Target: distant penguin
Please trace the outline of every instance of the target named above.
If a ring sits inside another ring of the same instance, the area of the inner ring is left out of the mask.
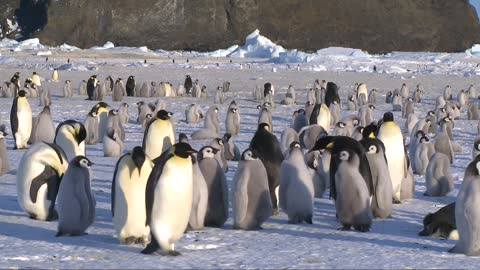
[[[45,106],[39,114],[32,123],[32,132],[30,138],[31,143],[41,142],[41,141],[49,143],[53,143],[55,136],[55,129],[50,111],[50,107]]]
[[[384,219],[391,216],[393,209],[392,200],[393,194],[392,184],[388,170],[388,166],[385,154],[385,148],[383,144],[380,140],[373,138],[365,138],[360,141],[365,149],[367,158],[371,173],[374,190],[371,206],[374,217]]]
[[[383,122],[378,131],[377,137],[385,146],[385,155],[387,159],[388,167],[393,189],[393,200],[400,203],[400,193],[402,180],[405,176],[407,172],[407,159],[405,155],[403,136],[400,128],[394,121],[393,114],[390,112],[386,112],[383,117]]]
[[[400,94],[395,94],[393,95],[392,104],[392,111],[402,111],[402,98]]]
[[[361,94],[363,94],[364,95],[366,99],[365,98],[365,102],[366,102],[370,101],[368,99],[368,92],[367,85],[365,83],[361,83],[358,85],[357,92],[357,98],[358,100]]]
[[[27,148],[27,143],[30,138],[32,127],[32,114],[29,103],[25,95],[27,93],[22,90],[18,91],[18,95],[14,98],[10,113],[10,119],[11,129],[14,140],[14,149],[22,149]]]
[[[250,148],[257,153],[259,158],[263,163],[267,171],[270,194],[274,211],[275,216],[278,212],[278,205],[277,196],[275,190],[279,186],[280,182],[280,167],[283,160],[283,156],[279,142],[275,135],[271,133],[267,124],[263,123],[258,126],[257,130],[252,139],[250,143]]]
[[[87,81],[83,80],[81,81],[80,81],[78,90],[78,94],[79,96],[83,96],[87,95]]]
[[[372,89],[369,93],[368,98],[369,103],[375,105],[376,103],[376,97],[377,91],[376,89]]]
[[[122,140],[115,129],[111,127],[109,127],[105,136],[103,140],[103,146],[104,156],[107,157],[119,157],[123,154],[123,150],[124,146]]]
[[[193,86],[193,83],[191,78],[190,75],[186,75],[186,77],[184,83],[184,87],[186,91],[186,95],[191,94]]]
[[[304,221],[309,224],[313,224],[313,211],[314,189],[313,183],[309,174],[308,168],[299,142],[292,142],[289,148],[289,156],[281,163],[280,174],[279,203],[282,210],[286,212],[288,216],[288,223],[300,223]]]
[[[41,86],[41,79],[39,75],[38,76],[37,72],[33,72],[31,79],[33,84],[35,84],[37,86]]]
[[[409,114],[414,113],[414,102],[412,98],[410,97],[408,97],[405,101],[402,108],[402,118],[407,118]]]
[[[168,255],[176,256],[181,254],[175,248],[175,242],[180,239],[187,228],[192,208],[193,192],[193,169],[191,155],[196,152],[189,144],[183,143],[178,143],[172,146],[171,151],[163,154],[156,163],[148,179],[147,183],[145,201],[147,218],[146,219],[146,225],[149,225],[151,233],[150,242],[142,252],[144,254],[150,254],[160,249]]]
[[[425,175],[427,171],[427,167],[431,159],[431,158],[435,153],[435,151],[434,144],[430,142],[430,141],[427,137],[423,136],[424,137],[421,137],[415,149],[415,151],[413,155],[414,159],[410,159],[411,163],[411,165],[415,164],[412,168],[416,174],[421,175]]]
[[[420,103],[423,97],[422,98],[422,93],[421,91],[417,89],[414,93],[413,95],[413,99],[415,103]]]
[[[70,80],[66,80],[63,88],[63,93],[65,98],[68,98],[73,96],[73,90],[72,92],[71,82]]]
[[[452,90],[450,85],[447,85],[444,90],[443,95],[445,101],[451,100],[452,98]]]
[[[339,102],[336,100],[335,100],[330,103],[329,110],[331,114],[331,122],[332,124],[336,124],[339,120],[340,121],[341,114],[341,110]]]
[[[468,120],[480,120],[479,114],[478,111],[478,104],[474,103],[470,103],[468,106],[467,117]]]
[[[17,195],[17,200],[23,210],[33,219],[49,221],[57,219],[58,215],[54,208],[59,188],[60,183],[68,165],[64,152],[57,146],[58,145],[41,142],[35,144],[24,153],[20,161],[16,177]]]
[[[264,86],[263,96],[266,97],[269,93],[273,93],[271,94],[274,95],[273,89],[273,85],[270,83],[265,83]]]
[[[225,122],[226,132],[232,134],[232,136],[236,136],[239,135],[240,131],[240,115],[239,108],[236,103],[235,101],[232,101],[229,106],[227,113]]]
[[[226,160],[233,161],[239,161],[241,156],[240,151],[236,144],[233,142],[233,138],[230,133],[225,133],[223,137],[224,145],[224,156]]]
[[[340,98],[338,92],[339,87],[334,83],[332,82],[328,82],[326,87],[325,98],[325,105],[326,103],[327,107],[330,107],[330,104],[334,102],[335,100],[340,106]]]
[[[113,77],[112,79],[111,75],[108,75],[104,82],[105,84],[106,89],[108,94],[112,93],[113,92],[114,84]]]
[[[388,104],[393,102],[393,95],[392,91],[387,91],[386,96],[386,103]]]
[[[10,168],[9,165],[9,161],[7,153],[6,138],[7,134],[6,130],[6,126],[2,123],[0,126],[0,176],[8,172]]]
[[[151,90],[147,82],[143,82],[143,83],[139,91],[139,96],[142,97],[151,97]]]
[[[112,101],[116,102],[117,101],[122,101],[125,93],[126,92],[126,88],[125,90],[122,82],[120,77],[119,79],[117,79],[114,85],[112,95]]]
[[[160,110],[155,117],[148,124],[145,130],[143,141],[143,148],[147,156],[152,160],[158,157],[163,153],[169,149],[175,142],[175,135],[172,124],[170,120],[170,117],[168,112],[164,110]]]
[[[220,163],[215,158],[215,156],[219,150],[211,146],[204,146],[198,153],[197,157],[202,174],[206,182],[208,191],[208,203],[207,210],[204,222],[205,226],[210,227],[222,227],[228,217],[228,189],[224,173]]]
[[[87,116],[85,121],[84,124],[86,131],[86,136],[85,143],[88,145],[93,145],[97,143],[98,139],[98,120],[97,113],[94,111],[90,111]]]
[[[261,109],[260,110],[258,121],[258,124],[263,123],[265,123],[269,125],[271,130],[273,130],[273,119],[271,111],[267,108],[258,106],[257,108]]]
[[[200,123],[200,120],[205,117],[204,116],[203,112],[200,107],[194,104],[190,104],[185,111],[186,123],[189,124],[196,124]]]
[[[193,96],[191,97],[200,98],[201,96],[201,86],[199,84],[198,79],[194,81],[191,94]]]
[[[58,125],[55,132],[55,136],[54,143],[61,147],[63,151],[64,151],[68,161],[71,161],[75,157],[81,155],[85,155],[85,148],[86,130],[83,124],[77,121],[73,120],[66,120]]]
[[[290,151],[290,147],[293,142],[299,142],[299,136],[297,132],[294,129],[290,128],[285,128],[282,133],[281,136],[280,145],[285,158],[286,157]]]
[[[146,223],[145,196],[145,191],[148,178],[153,168],[154,164],[145,154],[141,147],[135,146],[132,151],[120,157],[115,167],[111,190],[111,209],[115,230],[121,244],[145,243],[148,242],[148,238],[150,231]]]
[[[41,91],[41,92],[39,100],[40,100],[40,106],[51,106],[51,95],[50,91],[46,88]]]
[[[315,92],[313,88],[311,88],[307,90],[307,102],[309,102],[311,104],[316,104],[316,101]]]
[[[98,82],[97,78],[96,80],[96,75],[91,75],[87,82],[86,88],[87,92],[88,100],[94,100],[94,96],[95,88]]]
[[[457,97],[457,101],[461,108],[462,107],[468,104],[468,98],[467,94],[464,89],[461,89],[461,90],[458,95]]]
[[[357,109],[356,101],[355,100],[354,95],[350,95],[348,98],[347,105],[348,110],[351,111],[356,111]]]
[[[129,106],[127,103],[122,103],[119,107],[118,109],[118,113],[120,117],[120,120],[122,124],[128,124],[129,122],[129,114],[128,110]]]
[[[136,82],[134,76],[132,76],[132,75],[128,77],[125,88],[127,96],[135,96],[135,94]]]
[[[270,217],[273,211],[272,202],[270,198],[267,172],[262,162],[253,149],[246,149],[242,155],[242,159],[239,163],[238,168],[233,178],[232,191],[232,206],[234,217],[234,229],[250,230],[261,229],[261,224]]]
[[[95,208],[96,202],[91,187],[91,167],[93,164],[88,158],[80,155],[71,160],[59,187],[58,208],[58,212],[59,216],[57,233],[56,236],[68,235],[75,236],[84,235],[87,228],[94,222],[95,216]]]
[[[448,193],[453,190],[453,179],[450,173],[450,165],[449,158],[445,154],[441,153],[435,153],[431,158],[427,166],[425,180],[427,189],[425,193],[426,196],[444,196]]]
[[[217,104],[223,104],[224,102],[224,92],[221,86],[218,87],[216,89],[214,103]]]
[[[410,93],[409,94],[409,89],[405,83],[403,83],[400,90],[400,95],[405,99],[409,97]],[[412,100],[413,102],[413,99]]]
[[[193,177],[193,192],[192,209],[189,220],[188,227],[191,230],[200,230],[204,228],[204,222],[208,204],[208,189],[207,184],[198,163],[196,156],[192,155]],[[178,141],[181,142],[181,140]]]
[[[179,96],[184,96],[186,91],[186,90],[183,84],[179,84],[176,91],[176,95]]]
[[[287,87],[286,96],[287,98],[291,98],[294,101],[296,101],[296,92],[295,88],[291,85],[289,85],[288,89]]]
[[[459,240],[453,248],[449,250],[449,252],[456,253],[462,253],[468,256],[476,256],[480,255],[480,248],[478,244],[480,240],[480,209],[478,206],[480,203],[480,178],[479,174],[480,168],[480,157],[477,156],[466,168],[462,184],[456,200],[455,209],[455,220],[459,236]]]

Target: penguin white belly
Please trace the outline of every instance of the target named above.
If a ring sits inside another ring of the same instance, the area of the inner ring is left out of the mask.
[[[16,133],[14,135],[16,140],[17,146],[17,147],[22,148],[26,148],[27,146],[27,142],[29,139],[31,133],[32,125],[32,114],[29,106],[27,109],[28,104],[23,106],[20,102],[18,105],[19,105],[17,112],[18,124],[18,129]]]
[[[46,201],[47,191],[47,184],[42,185],[38,191],[37,195],[37,199],[35,203],[33,203],[30,197],[30,188],[32,183],[32,179],[39,175],[44,170],[45,166],[41,164],[30,159],[24,165],[23,169],[18,171],[18,179],[21,179],[21,181],[17,181],[17,191],[18,201],[21,207],[24,211],[28,213],[35,214],[37,219],[42,220],[46,220],[48,214],[48,210],[50,206],[50,201]]]
[[[319,114],[317,118],[317,124],[323,127],[328,134],[330,130],[331,118],[331,114],[327,106],[323,104],[322,103]]]
[[[73,135],[67,132],[62,132],[62,134],[59,134],[55,140],[55,143],[61,147],[64,151],[68,160],[70,161],[71,160],[78,155],[84,155],[84,150],[83,153],[79,147],[83,142],[79,145],[77,143]]]
[[[130,168],[123,166],[116,179],[115,180],[116,187],[115,198],[115,210],[113,218],[115,229],[119,237],[123,239],[132,236],[139,238],[148,236],[149,232],[148,226],[145,226],[146,217],[145,202],[145,188],[151,169],[146,167],[142,170],[142,174],[138,175],[138,170],[131,164]],[[133,171],[131,176],[130,177],[131,171]]]
[[[163,250],[171,250],[174,244],[183,234],[188,224],[189,219],[192,206],[193,191],[192,168],[189,160],[176,157],[172,157],[166,164],[155,188],[155,192],[151,218],[151,230]]]
[[[159,157],[164,151],[168,149],[166,145],[164,145],[164,141],[167,136],[170,140],[170,144],[168,147],[174,144],[175,140],[172,126],[170,121],[159,121],[157,120],[151,124],[148,131],[145,146],[146,146],[145,153],[152,159]]]

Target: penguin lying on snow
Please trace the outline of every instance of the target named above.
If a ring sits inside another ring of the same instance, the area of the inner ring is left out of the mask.
[[[456,231],[455,214],[455,201],[443,207],[436,212],[427,214],[423,220],[424,229],[417,234],[420,236],[431,236],[443,238],[448,238],[458,240],[458,232]]]

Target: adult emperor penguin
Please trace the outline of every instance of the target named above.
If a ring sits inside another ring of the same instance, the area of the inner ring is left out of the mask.
[[[145,193],[148,178],[153,168],[154,164],[146,155],[141,147],[135,146],[132,151],[120,157],[115,168],[111,189],[111,209],[115,230],[121,244],[147,243],[150,232],[149,228],[146,224]]]
[[[88,97],[87,99],[89,100],[93,100],[94,99],[94,95],[96,84],[97,86],[98,81],[96,77],[96,75],[91,75],[87,82],[86,88]]]
[[[392,184],[388,170],[388,166],[385,154],[385,148],[382,142],[375,138],[363,138],[360,142],[365,149],[367,158],[371,173],[374,190],[371,206],[374,217],[383,219],[390,217],[393,210],[392,199]]]
[[[251,230],[261,229],[261,224],[271,216],[273,208],[269,193],[269,189],[266,170],[262,162],[253,149],[248,149],[243,152],[241,160],[238,165],[238,168],[233,178],[232,189],[232,206],[234,217],[234,223],[233,227],[236,229]]]
[[[141,252],[145,254],[150,254],[160,249],[168,255],[176,256],[181,254],[175,248],[175,242],[181,238],[188,224],[192,206],[193,190],[192,163],[190,155],[196,152],[188,143],[178,143],[172,146],[171,151],[164,153],[156,162],[147,182],[145,203],[146,207],[146,225],[150,225],[151,237],[150,244]]]
[[[128,77],[126,85],[126,92],[127,96],[135,96],[135,91],[136,83],[135,79],[133,75],[132,75]]]
[[[33,219],[50,221],[59,218],[55,209],[55,203],[61,180],[68,166],[68,161],[64,153],[61,148],[54,144],[40,142],[35,144],[25,152],[20,161],[18,170],[16,183],[17,187],[17,200],[23,210]]]
[[[175,142],[175,135],[171,121],[170,122],[170,117],[168,112],[164,110],[160,110],[155,117],[147,124],[144,135],[143,142],[143,148],[148,157],[153,160],[169,149]]]
[[[190,215],[188,228],[191,230],[200,230],[204,228],[205,219],[208,203],[208,187],[199,165],[199,163],[195,155],[192,155],[193,173],[193,191],[192,210]],[[187,138],[185,134],[181,133],[179,136],[183,134]],[[178,142],[182,142],[180,138]]]
[[[383,117],[383,122],[379,128],[377,138],[382,141],[385,147],[385,155],[387,159],[388,167],[392,183],[393,193],[393,198],[396,203],[400,202],[400,195],[402,179],[406,177],[408,168],[407,167],[407,160],[405,153],[402,131],[398,125],[394,122],[394,118],[392,112],[386,112]]]
[[[208,191],[208,204],[204,222],[205,226],[210,227],[222,227],[227,219],[228,217],[228,188],[225,175],[220,163],[215,158],[215,156],[220,150],[210,146],[205,146],[198,152],[197,157],[202,174],[206,182]]]
[[[313,110],[309,121],[310,125],[316,124],[321,126],[322,127],[328,132],[330,131],[331,118],[331,114],[329,109],[324,102],[321,104],[316,104]]]
[[[309,224],[313,224],[313,212],[314,190],[313,182],[310,174],[299,142],[291,142],[289,149],[289,156],[282,162],[280,170],[280,178],[279,199],[280,207],[288,214],[288,223],[300,223],[304,221]]]
[[[57,145],[61,147],[65,153],[68,161],[71,161],[75,157],[81,155],[85,155],[85,148],[86,130],[83,124],[77,121],[73,120],[67,120],[57,125],[56,133],[54,141]]]
[[[96,202],[91,187],[91,167],[93,164],[89,159],[84,156],[79,155],[70,161],[67,171],[66,171],[59,188],[58,209],[59,216],[57,233],[56,236],[70,235],[75,236],[84,235],[87,228],[94,222],[95,216],[95,208]]]
[[[273,213],[275,216],[278,212],[278,203],[276,191],[280,183],[280,167],[283,160],[283,155],[281,149],[280,144],[276,136],[272,134],[269,128],[268,124],[263,123],[259,125],[259,126],[250,143],[250,148],[257,153],[259,158],[263,163],[267,171],[270,195],[272,201],[273,209]]]
[[[480,177],[479,173],[480,169],[480,156],[477,156],[466,168],[462,184],[456,200],[455,209],[455,220],[459,236],[459,240],[452,249],[448,250],[453,253],[462,253],[468,256],[476,256],[480,255],[480,247],[478,244],[480,240],[480,209],[478,206],[480,203]]]
[[[23,90],[18,91],[18,95],[14,98],[10,114],[10,121],[12,133],[14,140],[14,149],[22,149],[27,148],[27,143],[30,137],[32,128],[32,114],[29,103],[26,97],[26,92]]]
[[[325,103],[327,107],[330,107],[330,104],[334,102],[335,101],[339,104],[341,103],[340,98],[338,94],[338,90],[339,88],[336,84],[332,82],[328,82],[326,87],[325,98]]]
[[[59,82],[59,79],[58,70],[55,68],[52,73],[52,81],[55,82]]]
[[[104,156],[107,157],[118,157],[122,155],[124,147],[123,142],[120,136],[114,128],[110,127],[109,127],[106,134],[104,139],[103,140],[103,144]]]
[[[0,175],[2,175],[8,172],[9,170],[9,162],[7,152],[6,140],[6,136],[8,135],[6,131],[6,127],[3,123],[0,126]]]
[[[86,131],[87,136],[86,137],[85,143],[88,145],[93,145],[97,143],[98,139],[98,119],[96,111],[90,111],[87,116],[85,121],[84,124]]]
[[[193,83],[190,75],[186,75],[184,83],[184,87],[186,91],[186,93],[187,95],[191,93],[193,85]]]
[[[39,75],[38,76],[37,72],[33,72],[32,77],[31,76],[32,83],[33,83],[37,86],[41,86],[41,79]]]
[[[364,83],[360,83],[357,88],[357,101],[362,93],[363,95],[364,93],[366,100],[365,98],[365,102],[368,102],[368,92],[367,85]]]
[[[232,101],[229,106],[225,122],[226,132],[231,134],[233,136],[237,136],[240,132],[240,115],[239,108],[236,103],[235,101]]]
[[[53,143],[55,136],[55,129],[51,115],[50,108],[49,106],[45,106],[38,116],[34,117],[32,123],[32,130],[30,138],[31,143],[34,143],[42,141],[49,143]]]

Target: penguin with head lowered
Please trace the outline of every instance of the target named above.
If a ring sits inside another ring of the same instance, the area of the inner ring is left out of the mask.
[[[259,125],[259,126],[250,143],[250,148],[258,153],[258,158],[262,161],[267,171],[268,180],[271,199],[275,216],[278,212],[278,201],[276,191],[280,183],[280,167],[283,160],[283,155],[281,149],[280,144],[276,136],[272,134],[269,128],[268,124],[263,123]]]
[[[32,114],[29,103],[26,97],[26,92],[23,90],[18,91],[18,95],[14,98],[10,114],[10,121],[12,133],[14,140],[14,149],[22,149],[27,148],[27,144],[30,138],[32,127]]]
[[[154,166],[153,162],[150,160],[141,147],[135,146],[132,151],[120,157],[116,165],[113,177],[111,192],[111,208],[115,230],[117,234],[121,244],[145,243],[148,242],[148,238],[150,231],[146,224],[145,194],[145,190],[148,178]]]
[[[170,116],[169,112],[164,110],[160,110],[152,120],[146,125],[143,141],[143,148],[148,157],[153,160],[169,149],[175,142],[175,135]]]
[[[66,120],[57,126],[55,138],[54,143],[61,147],[65,153],[67,160],[71,161],[75,157],[79,155],[85,155],[85,148],[86,130],[83,124],[77,121],[73,120]]]
[[[58,214],[55,210],[55,205],[60,183],[64,174],[67,169],[68,163],[65,154],[61,148],[54,144],[40,142],[35,144],[25,152],[20,161],[16,177],[17,195],[17,200],[23,210],[33,219],[50,221],[58,218]]]
[[[164,153],[156,160],[155,165],[148,179],[147,183],[145,199],[146,213],[146,225],[150,225],[151,237],[150,244],[141,252],[145,254],[150,254],[160,249],[168,255],[176,256],[181,254],[175,248],[175,242],[181,238],[188,224],[192,207],[193,190],[193,173],[191,155],[196,152],[188,143],[178,143],[172,146],[171,151]]]

